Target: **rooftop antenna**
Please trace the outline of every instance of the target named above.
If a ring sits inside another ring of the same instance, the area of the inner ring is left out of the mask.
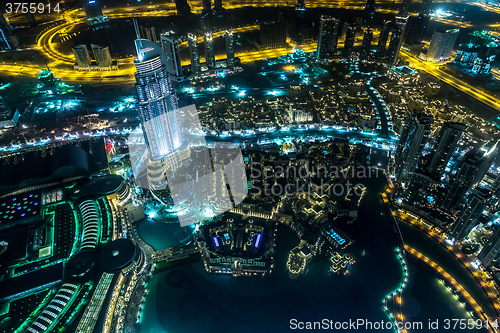
[[[139,60],[140,61],[142,61],[143,57],[143,54],[141,50],[143,49],[142,44],[142,39],[141,39],[139,27],[136,19],[134,18],[133,17],[133,21],[136,34],[137,37],[136,42],[136,47]]]

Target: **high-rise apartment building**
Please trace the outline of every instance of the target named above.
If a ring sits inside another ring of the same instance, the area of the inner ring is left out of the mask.
[[[111,67],[112,65],[112,61],[109,49],[109,47],[104,47],[97,45],[93,44],[91,48],[94,55],[94,59],[96,60],[98,66],[101,67]]]
[[[442,126],[438,136],[438,140],[431,154],[426,168],[429,173],[434,175],[435,178],[440,179],[453,153],[457,147],[460,140],[467,126],[465,124],[453,122],[447,122]]]
[[[391,65],[396,64],[399,54],[400,49],[402,44],[408,18],[407,14],[406,16],[396,16],[396,23],[393,29],[388,49],[387,50],[387,62]]]
[[[406,182],[410,180],[421,158],[421,155],[427,138],[430,134],[433,117],[422,113],[414,113],[406,119],[404,129],[400,138],[397,150],[395,156],[395,170],[396,180],[399,182]]]
[[[450,236],[456,240],[461,240],[465,238],[470,232],[477,223],[478,219],[481,217],[482,213],[485,209],[488,202],[491,196],[490,192],[486,189],[482,188],[476,188],[469,195],[467,203],[461,211],[457,219],[453,225],[451,229]]]
[[[208,68],[211,69],[215,68],[216,63],[215,62],[215,55],[214,42],[212,32],[208,31],[209,32],[206,32],[204,36],[204,40],[206,55],[206,63]]]
[[[188,37],[188,42],[190,54],[191,66],[191,70],[192,74],[197,75],[201,73],[200,57],[198,47],[198,40],[196,35],[189,32]]]
[[[178,41],[174,32],[168,32],[161,35],[160,36],[161,45],[167,59],[166,67],[169,74],[178,77],[182,76],[183,74],[179,49]]]
[[[449,29],[443,32],[435,31],[432,37],[426,57],[427,60],[435,62],[447,60],[449,59],[457,38],[459,33],[459,29]]]
[[[232,29],[228,29],[227,31],[226,29],[226,47],[227,63],[227,67],[230,69],[234,68],[235,64],[234,39],[234,33]]]
[[[339,30],[340,22],[339,20],[330,16],[323,15],[320,19],[319,33],[318,38],[317,49],[316,53],[317,59],[325,59],[330,56],[334,55],[336,53],[339,34]]]

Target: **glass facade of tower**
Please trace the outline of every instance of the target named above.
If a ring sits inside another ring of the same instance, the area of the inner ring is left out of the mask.
[[[198,45],[197,36],[193,34],[189,33],[191,34],[188,34],[188,43],[190,52],[191,68],[192,74],[197,74],[201,73],[200,58],[198,49]]]
[[[205,39],[206,59],[206,63],[208,68],[211,69],[215,68],[215,54],[213,37],[211,32],[206,32],[205,35]]]
[[[152,158],[159,158],[168,155],[181,146],[182,141],[181,137],[180,120],[176,96],[170,81],[165,64],[162,63],[160,55],[149,60],[136,62],[136,87],[138,99],[138,107],[145,138]]]
[[[324,59],[331,55],[335,54],[337,47],[338,38],[340,21],[338,19],[328,16],[323,15],[320,19],[320,24],[318,40],[317,47],[317,59]]]
[[[234,54],[234,38],[233,31],[234,30],[230,29],[226,31],[226,42],[227,62],[227,67],[230,68],[234,68],[235,63]]]

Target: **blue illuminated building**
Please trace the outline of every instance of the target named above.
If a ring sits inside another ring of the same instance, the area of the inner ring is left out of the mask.
[[[491,67],[500,49],[500,42],[488,32],[484,31],[477,31],[470,34],[469,35],[467,40],[459,45],[454,61],[452,66],[473,75],[487,75],[491,72]]]
[[[138,57],[135,63],[137,71],[135,75],[136,79],[136,89],[138,97],[138,108],[146,142],[150,153],[150,157],[155,158],[160,158],[172,153],[181,146],[182,142],[180,126],[180,117],[175,92],[171,84],[167,70],[167,60],[165,54],[157,44],[145,39],[136,39],[136,45]]]

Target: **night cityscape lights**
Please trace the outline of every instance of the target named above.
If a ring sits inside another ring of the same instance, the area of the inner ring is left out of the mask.
[[[315,331],[416,332],[500,332],[500,59],[500,1],[451,2],[366,0],[341,1],[307,0],[179,0],[168,2],[156,0],[52,0],[48,3],[1,3],[0,8],[0,332],[102,332],[235,333]]]

